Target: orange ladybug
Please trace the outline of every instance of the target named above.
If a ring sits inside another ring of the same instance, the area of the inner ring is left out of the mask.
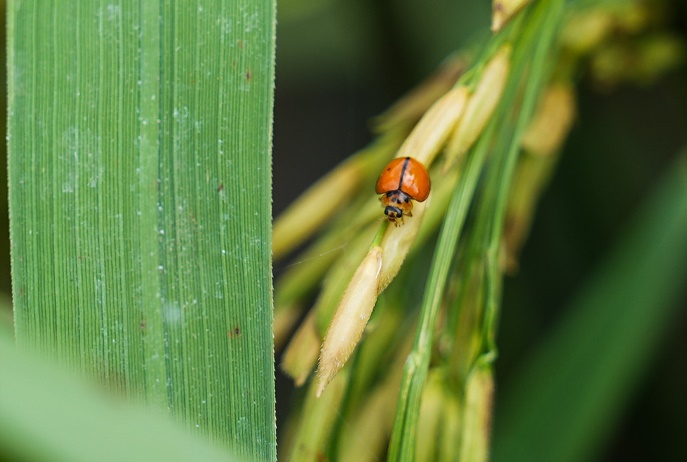
[[[412,216],[412,199],[421,202],[426,200],[430,192],[431,184],[428,172],[422,163],[410,157],[395,158],[384,168],[377,181],[376,188],[376,193],[382,195],[380,199],[385,208],[384,212],[388,219],[397,226],[403,225],[403,216]]]

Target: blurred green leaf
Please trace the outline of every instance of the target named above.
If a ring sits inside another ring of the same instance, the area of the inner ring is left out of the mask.
[[[76,462],[109,461],[140,461],[163,460],[168,462],[193,460],[214,461],[234,461],[239,460],[210,445],[200,437],[191,435],[162,416],[127,403],[116,397],[108,397],[85,382],[51,364],[15,347],[12,336],[0,329],[0,362],[2,369],[0,376],[0,457],[4,460],[36,461],[57,460]]]
[[[270,255],[271,189],[270,164],[274,69],[274,1],[226,0],[219,2],[170,2],[123,0],[115,2],[47,2],[14,0],[8,4],[9,148],[10,198],[14,300],[18,343],[36,345],[66,363],[91,371],[112,388],[156,404],[216,441],[262,460],[274,460],[276,454]]]
[[[650,199],[643,206],[621,242],[582,291],[558,325],[525,362],[512,387],[503,391],[503,397],[497,400],[493,460],[497,462],[519,460],[536,461],[587,461],[605,440],[656,352],[664,332],[678,308],[676,301],[687,277],[687,163],[683,155],[678,165],[669,172]]]

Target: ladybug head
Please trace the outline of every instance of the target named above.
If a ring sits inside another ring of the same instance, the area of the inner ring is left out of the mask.
[[[385,209],[384,214],[388,217],[389,221],[395,222],[398,219],[402,219],[403,217],[403,212],[401,208],[395,206],[389,205],[385,207]]]

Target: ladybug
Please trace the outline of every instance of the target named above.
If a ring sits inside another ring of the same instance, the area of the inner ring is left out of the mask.
[[[394,158],[383,170],[377,181],[376,188],[376,193],[382,195],[380,199],[385,208],[384,212],[389,221],[400,227],[403,222],[403,216],[412,216],[412,200],[422,202],[426,200],[430,192],[431,184],[428,172],[422,163],[410,157]]]

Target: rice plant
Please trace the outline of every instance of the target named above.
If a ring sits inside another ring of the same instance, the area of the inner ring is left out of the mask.
[[[362,2],[252,1],[64,1],[12,0],[7,3],[7,128],[9,249],[0,250],[7,272],[0,284],[0,459],[37,461],[270,460],[315,461],[537,461],[626,460],[623,422],[643,381],[666,385],[669,410],[661,413],[661,400],[648,400],[656,409],[630,421],[662,421],[667,429],[682,422],[680,340],[666,340],[685,320],[679,309],[687,274],[687,171],[677,95],[686,87],[673,79],[684,72],[684,9],[666,0],[496,0],[492,2]],[[348,151],[319,131],[339,124],[326,111],[342,112],[353,104],[319,92],[351,84],[348,78],[394,97],[380,116],[369,110],[370,140]],[[645,428],[634,441],[638,459],[684,460],[687,449],[667,431]],[[321,165],[338,153],[342,162],[307,188],[297,186],[311,159],[288,146],[300,137],[325,139],[316,152]],[[314,118],[299,117],[307,106],[316,108]],[[294,81],[301,86],[296,98],[287,95]],[[287,208],[282,202],[304,190]]]
[[[550,179],[577,115],[576,88],[583,76],[608,86],[651,78],[682,60],[683,44],[675,37],[655,32],[659,11],[641,2],[578,5],[555,1],[493,3],[492,36],[481,37],[446,61],[439,72],[374,120],[375,140],[331,171],[276,219],[273,240],[276,260],[309,241],[275,283],[275,342],[284,346],[281,369],[305,390],[301,407],[288,422],[281,449],[286,460],[447,460],[476,461],[489,459],[495,384],[494,367],[498,357],[497,332],[504,292],[504,275],[517,273],[520,255],[540,197]],[[406,211],[388,206],[391,195],[373,195],[375,182],[389,160],[410,158],[422,163],[429,170],[432,190],[427,201],[412,201],[412,216],[396,218]],[[586,460],[587,443],[552,449],[528,439],[524,429],[506,431],[504,447],[496,440],[496,460]],[[633,41],[662,41],[636,55]],[[527,413],[524,403],[508,422],[516,422]],[[579,401],[601,399],[587,394]],[[633,63],[621,57],[632,52]]]

